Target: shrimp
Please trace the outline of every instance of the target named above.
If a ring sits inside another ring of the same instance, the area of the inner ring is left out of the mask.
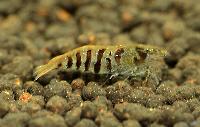
[[[53,58],[47,64],[36,67],[34,74],[35,76],[35,80],[36,80],[49,72],[54,69],[68,70],[75,71],[79,71],[83,73],[105,74],[120,75],[135,76],[139,76],[144,75],[144,73],[148,71],[147,65],[149,60],[150,56],[165,56],[167,52],[165,50],[158,47],[148,45],[138,44],[134,44],[130,45],[117,45],[113,46],[95,45],[87,45],[77,48],[66,53]]]

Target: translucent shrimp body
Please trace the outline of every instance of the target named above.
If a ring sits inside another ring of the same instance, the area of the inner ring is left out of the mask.
[[[62,55],[56,57],[50,60],[47,64],[43,65],[37,67],[34,73],[36,77],[35,76],[35,80],[36,80],[47,73],[54,69],[55,69],[59,68],[64,70],[79,71],[85,73],[108,74],[119,75],[117,74],[123,75],[127,75],[134,76],[147,71],[145,67],[146,64],[147,66],[149,56],[153,55],[154,56],[162,56],[166,55],[166,51],[158,47],[156,47],[148,45],[136,44],[132,44],[134,45],[121,45],[111,46],[91,45],[87,45],[70,51]]]

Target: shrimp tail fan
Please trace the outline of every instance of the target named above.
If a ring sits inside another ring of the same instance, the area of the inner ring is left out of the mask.
[[[63,56],[61,55],[59,56],[58,56],[50,60],[47,64],[36,67],[36,69],[35,69],[33,74],[35,77],[35,81],[47,73],[57,68],[60,63],[61,63]]]

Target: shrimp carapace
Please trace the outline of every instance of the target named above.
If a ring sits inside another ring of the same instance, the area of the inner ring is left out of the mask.
[[[112,46],[92,45],[88,45],[77,48],[66,53],[62,55],[56,57],[50,60],[47,64],[37,67],[34,73],[35,77],[35,81],[36,80],[47,73],[54,69],[60,68],[61,69],[66,70],[86,72],[94,73],[99,74],[112,74],[133,75],[133,76],[137,73],[141,73],[140,66],[148,62],[148,56],[153,55],[159,56],[163,56],[166,55],[166,51],[158,47],[151,46],[149,45],[138,44],[134,44],[132,45],[120,45]],[[142,69],[143,72],[146,69]]]

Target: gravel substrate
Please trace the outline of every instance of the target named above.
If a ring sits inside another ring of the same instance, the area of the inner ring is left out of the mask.
[[[200,0],[83,0],[1,0],[0,3],[0,127],[173,127],[200,127]],[[116,77],[109,81],[109,76],[88,74],[84,75],[74,72],[68,72],[55,70],[35,81],[34,80],[33,71],[39,65],[45,64],[52,58],[78,47],[88,44],[98,44],[102,45],[111,44],[131,44],[134,43],[140,43],[154,45],[164,48],[168,50],[168,55],[164,58],[151,64],[155,67],[154,74],[145,84],[141,76],[141,80],[127,79],[127,77]]]

